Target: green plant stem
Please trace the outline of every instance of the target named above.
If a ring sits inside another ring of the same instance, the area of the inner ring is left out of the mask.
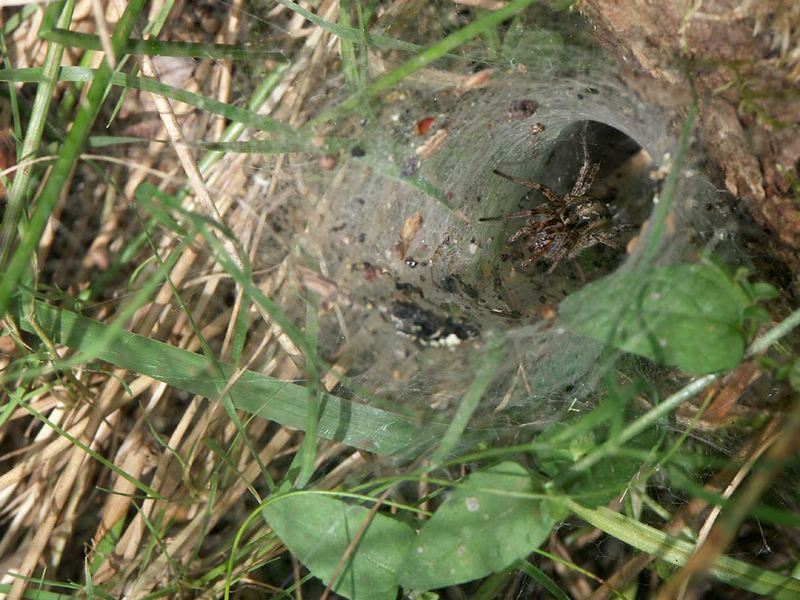
[[[650,221],[647,243],[642,259],[644,264],[650,264],[663,245],[663,237],[682,169],[686,159],[697,114],[697,100],[693,96],[681,133],[671,167],[667,176],[657,204]]]

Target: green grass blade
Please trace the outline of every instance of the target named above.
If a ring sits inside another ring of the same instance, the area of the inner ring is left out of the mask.
[[[64,191],[71,171],[89,135],[92,126],[98,115],[107,91],[111,73],[108,62],[103,62],[96,72],[84,102],[82,102],[47,181],[16,251],[7,264],[3,279],[0,283],[0,314],[5,312],[31,257],[35,251],[51,213],[59,197]],[[112,46],[117,57],[121,55],[120,51],[124,40],[129,36],[145,4],[145,0],[131,0],[119,20],[112,36]]]
[[[346,100],[315,118],[310,123],[311,127],[316,126],[347,114],[359,107],[363,101],[384,91],[399,83],[413,73],[445,55],[460,46],[523,10],[537,0],[513,0],[503,7],[487,14],[453,33],[418,54],[398,67],[374,81],[361,91],[352,95]],[[282,3],[288,4],[291,0],[281,0]]]
[[[13,33],[23,22],[33,16],[38,10],[38,5],[35,3],[27,3],[17,12],[7,17],[2,27],[3,33],[6,35]]]
[[[529,577],[549,592],[552,597],[558,600],[569,600],[569,596],[562,590],[558,586],[549,576],[540,569],[528,561],[522,560],[517,563],[517,567]]]
[[[264,47],[254,47],[226,44],[182,42],[151,40],[125,39],[121,47],[122,54],[133,55],[160,56],[199,58],[211,58],[217,60],[241,60],[248,59],[253,60],[266,54],[282,54],[282,51],[274,50]],[[55,28],[51,30],[41,30],[39,36],[43,39],[61,44],[68,47],[96,51],[102,51],[102,45],[99,36]]]
[[[672,160],[672,165],[668,173],[657,204],[650,219],[649,232],[643,257],[644,265],[652,262],[658,252],[662,248],[663,238],[668,217],[672,207],[673,200],[681,173],[691,142],[691,138],[698,109],[697,100],[694,96],[682,129],[675,154]]]
[[[469,421],[477,407],[480,400],[494,377],[498,365],[502,356],[500,340],[496,339],[488,342],[488,348],[471,384],[463,398],[440,444],[436,449],[431,458],[431,465],[438,466],[454,450],[466,429]]]
[[[356,62],[355,43],[353,40],[346,38],[340,38],[342,67],[342,72],[351,90],[356,91],[362,87],[358,72],[358,66]],[[352,0],[342,0],[340,3],[340,20],[343,26],[350,26],[350,11],[352,4]]]
[[[64,344],[78,351],[89,350],[100,359],[114,365],[152,378],[193,394],[214,398],[234,371],[230,365],[221,365],[223,376],[217,375],[206,357],[128,332],[122,332],[113,344],[99,346],[112,326],[37,301],[34,306],[36,322],[55,343]],[[423,427],[412,418],[340,398],[331,394],[322,394],[318,426],[319,436],[378,453],[387,455],[404,454],[421,436],[426,439],[441,437],[445,428],[443,424],[433,423]],[[302,431],[307,426],[309,409],[306,387],[248,371],[230,389],[236,408]],[[21,324],[24,329],[31,330],[30,326],[22,317]]]
[[[291,0],[277,0],[284,6],[299,14],[315,25],[343,40],[351,42],[360,42],[365,39],[371,45],[380,48],[400,50],[411,52],[419,52],[422,48],[421,46],[405,42],[386,36],[368,34],[357,28],[328,21],[309,11]]]
[[[212,98],[184,90],[165,84],[153,79],[133,76],[118,72],[111,75],[110,84],[128,89],[135,89],[160,95],[192,106],[200,110],[222,116],[229,120],[263,131],[272,132],[279,132],[291,137],[300,138],[299,134],[289,126],[269,117],[247,109],[224,103]],[[0,81],[23,82],[36,82],[49,81],[42,68],[22,68],[20,69],[0,69]],[[80,67],[62,67],[57,73],[56,80],[70,82],[90,82],[97,70]],[[282,73],[285,67],[278,70]]]
[[[320,376],[314,361],[308,361],[306,366],[308,406],[307,424],[304,437],[295,459],[299,468],[299,472],[295,480],[294,487],[300,489],[305,488],[314,473],[317,455],[319,410],[322,398]],[[318,348],[318,319],[319,301],[312,293],[306,308],[306,335],[309,341],[309,345],[316,355]]]
[[[58,80],[57,75],[61,63],[64,47],[57,43],[49,43],[44,63],[41,69],[41,78],[31,112],[29,121],[22,147],[18,155],[18,162],[23,163],[34,156],[41,144],[42,135],[56,84]],[[17,171],[12,185],[8,192],[8,201],[0,230],[0,265],[5,265],[12,250],[13,243],[16,238],[19,222],[23,215],[26,197],[30,187],[31,166],[23,164]],[[68,24],[71,20],[74,7],[74,0],[69,0],[63,4],[64,8],[59,17],[58,24]]]
[[[280,82],[289,67],[288,63],[281,63],[262,80],[254,91],[248,104],[248,110],[250,113],[257,114],[257,112]],[[234,122],[229,125],[222,136],[220,142],[227,143],[235,141],[243,134],[246,126],[243,122],[237,121],[230,119]],[[205,155],[199,162],[199,167],[202,173],[206,173],[211,166],[221,159],[224,154],[222,151],[212,150]]]
[[[694,551],[694,545],[672,537],[659,530],[603,507],[596,509],[590,509],[582,506],[572,500],[568,500],[568,508],[576,515],[588,523],[643,552],[649,553],[673,565],[684,565]],[[791,578],[727,557],[719,557],[709,570],[710,575],[725,583],[761,595],[779,600],[800,598],[800,580]]]

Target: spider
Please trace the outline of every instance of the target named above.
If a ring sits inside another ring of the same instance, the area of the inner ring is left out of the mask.
[[[635,225],[613,225],[611,212],[607,203],[587,195],[600,167],[599,163],[590,163],[584,139],[584,161],[572,190],[561,197],[551,189],[541,184],[505,174],[497,169],[492,170],[496,175],[540,192],[546,199],[546,203],[533,209],[500,216],[480,218],[480,222],[527,217],[527,222],[507,239],[510,244],[521,238],[525,238],[527,250],[531,253],[521,264],[523,268],[542,259],[550,263],[548,274],[553,272],[559,263],[566,258],[574,258],[583,251],[599,243],[615,249],[619,244],[614,238],[622,231]]]

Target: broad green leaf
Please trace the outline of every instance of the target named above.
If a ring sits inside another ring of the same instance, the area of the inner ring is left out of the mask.
[[[473,474],[441,505],[432,518],[423,525],[398,574],[398,580],[405,589],[435,589],[477,579],[506,568],[538,547],[547,537],[555,522],[546,501],[523,496],[536,491],[531,476],[522,466],[512,462],[504,462]]]
[[[566,323],[580,333],[607,343],[623,350],[644,356],[652,360],[677,367],[687,373],[700,374],[716,372],[732,368],[741,360],[745,350],[745,339],[742,327],[745,310],[753,303],[745,291],[720,269],[710,264],[681,264],[669,266],[621,272],[592,283],[566,298],[560,305],[559,313]]]
[[[316,577],[328,584],[336,573],[340,562],[359,531],[370,517],[368,509],[362,506],[350,504],[332,496],[312,493],[300,493],[277,498],[262,509],[262,514],[275,533],[296,557]],[[354,600],[392,600],[396,598],[398,585],[396,573],[414,542],[414,532],[408,525],[376,512],[359,540],[354,551],[339,573],[332,588],[336,593]]]

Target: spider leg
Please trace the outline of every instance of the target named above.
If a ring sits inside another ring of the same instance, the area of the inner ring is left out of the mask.
[[[547,218],[543,221],[539,220],[529,219],[525,226],[522,227],[516,231],[508,238],[508,242],[512,243],[521,237],[528,236],[538,240],[542,235],[547,235],[553,226],[552,219]],[[536,215],[540,217],[544,215]]]
[[[577,178],[572,190],[568,195],[572,198],[579,197],[585,195],[590,188],[594,180],[599,169],[599,163],[591,164],[588,149],[587,135],[588,123],[583,128],[581,139],[583,154],[583,162]]]
[[[539,191],[546,197],[549,202],[555,205],[561,205],[564,203],[561,197],[560,197],[551,189],[541,184],[513,176],[508,175],[494,168],[493,172],[497,175],[516,183]]]
[[[539,209],[528,210],[520,211],[506,215],[501,215],[489,217],[483,217],[478,220],[481,222],[492,221],[526,217],[534,218],[543,216],[546,212]]]
[[[527,225],[515,231],[508,239],[508,242],[511,243],[515,242],[516,240],[525,235],[532,233],[530,228]]]
[[[523,260],[520,264],[520,268],[525,268],[530,265],[537,262],[543,258],[547,253],[547,247],[544,247],[530,256]]]
[[[619,248],[619,243],[613,239],[614,234],[614,230],[599,230],[600,226],[588,228],[577,235],[572,241],[568,254],[570,258],[576,257],[583,251],[598,244],[602,244],[611,248]]]
[[[591,187],[598,172],[600,167],[600,163],[588,163],[588,155],[587,155],[578,176],[573,188],[569,195],[572,198],[580,197],[585,195]]]
[[[602,244],[610,248],[617,249],[620,247],[620,239],[615,239],[621,232],[638,227],[637,225],[633,224],[614,225],[611,229],[604,231],[595,233],[593,232],[588,232],[591,239],[595,240],[593,244]],[[584,246],[587,248],[590,246]]]
[[[580,236],[575,230],[568,233],[560,235],[548,249],[546,258],[551,263],[547,273],[551,274],[562,260],[568,257],[572,258],[572,253],[570,249]]]

